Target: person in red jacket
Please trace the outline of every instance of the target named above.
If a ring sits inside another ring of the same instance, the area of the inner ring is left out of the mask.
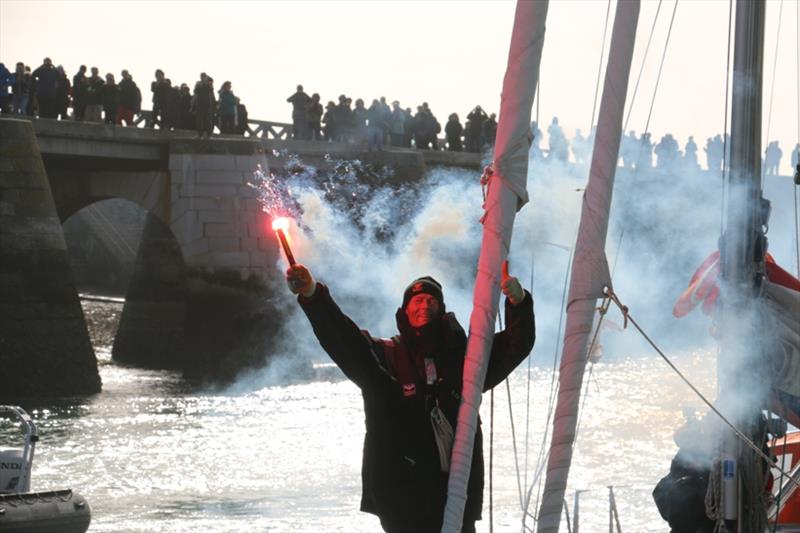
[[[363,449],[361,510],[378,516],[384,530],[390,533],[409,532],[439,532],[446,501],[451,445],[457,421],[467,337],[453,314],[446,311],[441,284],[429,276],[418,278],[405,289],[396,317],[399,334],[387,339],[377,338],[362,330],[339,309],[325,284],[316,282],[306,267],[294,264],[286,272],[287,282],[308,318],[321,345],[346,376],[362,390],[367,431]],[[530,352],[536,338],[532,298],[515,277],[504,275],[501,286],[506,297],[506,330],[495,333],[484,388],[488,390],[503,381]],[[479,427],[475,437],[473,458],[462,532],[475,532],[475,520],[481,519],[484,480],[483,469],[482,435]]]

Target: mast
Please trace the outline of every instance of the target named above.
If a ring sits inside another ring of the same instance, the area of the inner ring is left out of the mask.
[[[603,297],[603,287],[612,287],[605,249],[609,214],[622,130],[623,115],[640,6],[639,1],[620,1],[617,5],[598,123],[596,142],[594,146],[589,181],[584,194],[581,218],[572,268],[563,351],[559,373],[559,395],[553,423],[553,432],[544,491],[538,517],[538,533],[557,533],[561,520],[561,512],[573,450],[579,406],[580,394],[597,299]]]
[[[444,513],[442,531],[456,533],[461,531],[473,453],[474,438],[489,355],[494,336],[500,289],[501,264],[507,258],[515,214],[528,200],[526,186],[530,144],[530,121],[534,95],[538,80],[540,62],[544,39],[548,0],[534,1],[518,0],[516,8],[506,74],[504,78],[493,166],[484,208],[482,245],[478,265],[463,376],[462,396],[451,459],[447,501]]]
[[[753,377],[763,375],[759,370],[764,352],[757,329],[754,307],[766,250],[765,226],[768,213],[761,189],[761,113],[765,1],[737,0],[736,12],[731,122],[731,153],[726,224],[721,246],[722,300],[721,317],[721,350],[718,361],[718,404],[736,426],[752,439],[756,434],[768,385]],[[726,432],[721,442],[720,478],[722,482],[722,513],[729,526],[736,524],[734,531],[763,531],[766,524],[765,510],[761,504],[762,477],[757,458],[730,432]]]

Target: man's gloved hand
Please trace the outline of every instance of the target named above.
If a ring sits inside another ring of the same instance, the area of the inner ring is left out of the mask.
[[[503,293],[509,300],[512,305],[516,305],[522,302],[525,296],[525,294],[519,281],[516,277],[510,276],[508,270],[508,261],[506,260],[502,265],[502,273],[501,288]]]
[[[316,289],[316,284],[309,270],[304,266],[300,264],[295,264],[287,269],[286,274],[286,278],[288,286],[291,292],[295,294],[301,294],[307,298],[312,297]]]

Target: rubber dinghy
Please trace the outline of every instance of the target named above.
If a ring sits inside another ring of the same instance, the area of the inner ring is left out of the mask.
[[[19,448],[0,447],[0,533],[83,533],[87,531],[91,521],[90,507],[86,499],[69,489],[36,492],[30,490],[32,465],[35,445],[38,440],[38,432],[35,424],[27,413],[20,407],[0,405],[0,417],[8,417],[18,420],[24,436],[23,446]]]

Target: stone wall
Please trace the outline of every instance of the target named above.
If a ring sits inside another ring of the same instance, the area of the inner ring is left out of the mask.
[[[23,120],[0,119],[0,397],[12,399],[23,396],[57,396],[94,393],[100,391],[100,379],[69,263],[62,229],[31,123]]]
[[[277,302],[287,296],[275,286],[283,274],[276,269],[279,248],[267,217],[248,183],[256,166],[269,169],[262,146],[259,142],[187,140],[171,143],[169,160],[170,203],[166,215],[177,248],[173,251],[165,248],[165,236],[149,226],[143,235],[134,276],[126,297],[126,303],[113,353],[115,359],[139,365],[166,368],[180,367],[187,377],[203,380],[224,381],[233,379],[240,370],[265,365],[271,335],[276,331]],[[174,253],[182,257],[180,277],[169,277],[175,267]],[[182,326],[174,320],[181,316]],[[152,344],[155,339],[167,340]]]

